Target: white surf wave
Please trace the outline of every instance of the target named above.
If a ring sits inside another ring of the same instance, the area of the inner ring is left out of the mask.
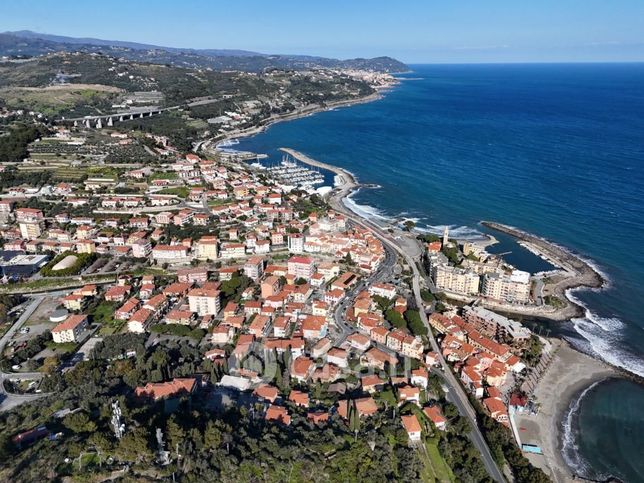
[[[457,239],[464,240],[487,239],[487,237],[481,232],[474,228],[463,225],[459,226],[455,225],[427,225],[426,227],[417,229],[424,232],[443,236],[442,235],[446,226],[449,231],[449,236]]]
[[[581,254],[567,247],[546,238],[526,232],[522,229],[511,225],[506,225],[521,232],[527,233],[536,238],[554,246],[586,263],[589,266],[602,277],[604,283],[600,289],[594,289],[597,290],[601,290],[611,288],[612,284],[612,278],[604,271],[602,267],[598,265],[596,261]]]
[[[624,323],[619,319],[615,317],[602,317],[592,312],[575,294],[576,292],[584,290],[583,288],[578,288],[576,289],[570,289],[566,291],[566,296],[569,300],[583,308],[585,313],[585,319],[598,326],[606,331],[616,331],[624,328]]]
[[[362,205],[357,203],[353,200],[353,196],[358,193],[359,190],[353,192],[348,196],[344,198],[344,203],[346,207],[359,216],[369,219],[374,219],[387,221],[391,221],[391,218],[384,215],[382,211],[376,208],[369,205]]]
[[[577,432],[574,428],[574,422],[579,410],[581,402],[588,392],[598,385],[602,381],[598,381],[593,384],[584,390],[576,400],[572,401],[570,406],[562,422],[562,454],[568,466],[572,469],[575,474],[584,475],[588,469],[588,464],[584,461],[579,452],[579,449],[576,443],[577,436]]]
[[[644,377],[644,359],[626,350],[622,349],[625,325],[623,321],[615,317],[603,317],[591,311],[586,304],[574,295],[575,291],[584,289],[573,289],[566,291],[567,298],[584,309],[584,317],[571,319],[574,329],[586,342],[586,349],[599,358],[610,364],[642,377]],[[571,340],[573,344],[579,341]]]

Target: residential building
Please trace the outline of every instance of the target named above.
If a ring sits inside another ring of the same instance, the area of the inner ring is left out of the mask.
[[[51,331],[53,340],[55,343],[78,342],[78,337],[87,326],[88,324],[88,319],[86,315],[82,314],[72,314],[63,322],[55,326]]]
[[[215,315],[221,310],[220,301],[220,293],[218,290],[214,290],[199,288],[189,290],[188,295],[189,305],[192,312],[196,313],[200,316],[207,315]]]

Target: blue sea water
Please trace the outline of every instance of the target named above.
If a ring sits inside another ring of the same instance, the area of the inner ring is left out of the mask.
[[[355,208],[370,216],[414,219],[424,228],[438,232],[447,224],[456,237],[475,236],[485,231],[478,223],[481,219],[508,223],[557,242],[592,260],[611,282],[603,291],[576,291],[570,294],[586,308],[586,316],[563,325],[559,330],[575,345],[633,373],[644,376],[644,318],[641,311],[644,298],[644,64],[536,64],[530,65],[414,65],[412,73],[401,76],[401,83],[376,102],[344,108],[276,125],[263,133],[240,141],[238,148],[269,154],[274,162],[280,158],[277,148],[287,146],[355,173],[360,181],[381,186],[377,189],[363,189],[351,198]],[[577,436],[580,470],[595,478],[613,474],[627,481],[644,481],[643,459],[636,457],[644,441],[642,433],[623,434],[612,415],[643,420],[644,391],[632,382],[598,384],[580,403]],[[495,234],[503,242],[496,250],[511,251],[509,262],[532,272],[547,269],[548,265],[506,238]],[[602,450],[608,445],[620,448],[620,452],[604,462]],[[593,414],[596,424],[586,424],[583,415]]]

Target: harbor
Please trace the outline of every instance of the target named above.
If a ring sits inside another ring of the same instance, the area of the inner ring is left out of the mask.
[[[301,165],[287,154],[282,157],[281,163],[277,165],[266,167],[266,171],[276,180],[283,185],[288,185],[306,188],[310,188],[316,185],[325,183],[325,178],[318,168],[310,168]]]

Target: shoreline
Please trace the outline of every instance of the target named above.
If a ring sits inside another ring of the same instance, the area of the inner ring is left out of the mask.
[[[537,416],[519,416],[517,425],[526,428],[533,440],[525,442],[537,442],[541,447],[544,455],[525,454],[532,463],[547,472],[555,482],[565,482],[581,477],[574,473],[575,469],[570,467],[563,454],[565,447],[575,443],[570,440],[574,429],[570,425],[581,399],[590,388],[607,380],[621,377],[620,371],[606,363],[577,350],[564,340],[555,339],[559,345],[548,368],[542,375],[533,393],[534,398],[540,406]]]
[[[589,262],[570,250],[542,237],[537,236],[515,227],[492,221],[481,221],[480,224],[486,227],[511,236],[533,253],[546,260],[556,267],[552,276],[547,278],[559,279],[552,283],[545,283],[543,290],[543,296],[553,296],[564,303],[564,307],[557,308],[553,306],[543,305],[538,312],[527,313],[519,309],[513,312],[512,307],[503,308],[499,307],[500,310],[521,315],[535,315],[557,321],[562,321],[585,316],[586,309],[577,303],[568,296],[568,291],[578,289],[605,289],[608,285],[607,277]],[[547,310],[543,307],[551,307]]]
[[[213,151],[221,143],[235,139],[250,137],[263,132],[275,124],[302,118],[338,108],[352,106],[372,102],[379,100],[383,97],[383,91],[387,91],[400,83],[398,80],[387,87],[377,89],[371,94],[359,98],[336,101],[330,103],[323,106],[319,104],[311,105],[289,113],[272,116],[264,120],[258,125],[238,131],[232,131],[220,136],[214,136],[207,140],[206,144],[214,143]]]
[[[523,453],[535,466],[539,466],[557,482],[566,482],[582,478],[574,473],[563,456],[564,438],[570,437],[570,430],[564,427],[569,412],[573,406],[577,404],[584,392],[594,385],[613,378],[623,378],[626,374],[622,371],[601,360],[576,349],[563,339],[554,338],[558,346],[550,364],[540,378],[533,391],[533,395],[541,405],[540,413],[531,417],[536,428],[535,432],[544,454],[538,455]],[[304,154],[292,149],[281,147],[280,150],[289,154],[302,163],[328,170],[338,176],[338,185],[331,190],[339,204],[359,218],[365,220],[364,216],[352,210],[344,200],[361,186],[354,174],[343,168],[315,160]],[[599,273],[593,271],[601,280],[603,286],[604,280]],[[571,257],[576,258],[575,254],[566,254]]]
[[[563,439],[567,434],[564,430],[564,419],[571,407],[579,401],[579,397],[592,386],[612,378],[617,378],[629,375],[605,362],[576,349],[563,339],[556,338],[561,345],[547,370],[542,374],[532,394],[544,401],[542,409],[535,418],[546,457],[544,470],[554,476],[554,481],[572,481],[574,477],[573,472],[562,456]],[[561,289],[568,307],[574,307],[574,314],[560,319],[565,320],[584,314],[584,310],[565,296],[568,289],[585,287],[589,289],[605,287],[608,282],[606,278],[585,261],[569,251],[546,240],[505,225],[493,224],[503,228],[499,231],[513,230],[529,243],[533,238],[537,246],[545,243],[549,245],[565,258],[569,257],[573,267],[580,266],[588,277],[587,284],[573,277],[566,280],[573,280],[572,286]],[[298,151],[288,148],[278,148],[304,164],[328,170],[337,176],[335,185],[328,195],[333,196],[341,207],[367,223],[377,223],[354,211],[344,200],[362,186],[355,175],[346,169],[316,160]],[[303,117],[332,108],[327,106],[306,112],[284,116],[248,131],[234,134],[218,141],[255,135],[267,129],[275,123]],[[339,103],[337,107],[369,102],[381,98],[381,91],[364,98]],[[523,454],[530,459],[539,455]],[[546,317],[557,321],[548,314]]]

